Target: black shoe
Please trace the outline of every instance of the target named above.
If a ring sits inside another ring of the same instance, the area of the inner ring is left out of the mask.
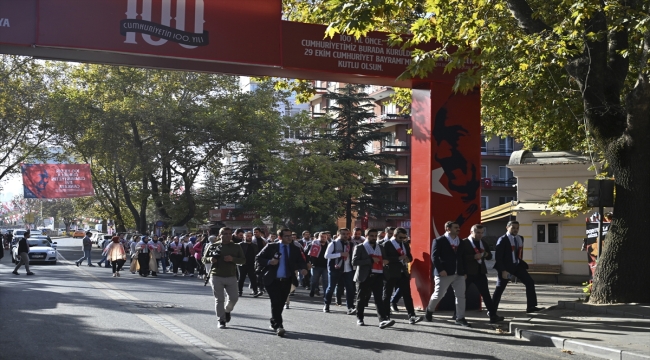
[[[394,325],[395,321],[393,320],[385,320],[381,322],[380,321],[379,328],[381,329],[385,329],[383,328],[389,327],[393,325]]]
[[[77,262],[75,262],[75,263],[78,268],[80,264]]]
[[[347,315],[353,315],[357,313],[357,309],[356,308],[352,308],[347,310]]]
[[[101,262],[99,262],[96,264],[100,267],[102,267],[102,266]]]
[[[459,318],[461,319],[457,319],[455,322],[456,325],[460,325],[464,327],[471,327],[471,323],[470,325],[464,318]]]
[[[392,311],[396,312],[400,312],[399,311],[398,307],[396,303],[391,303],[391,307]]]
[[[13,271],[12,274],[16,275],[20,275],[17,271]]]
[[[495,323],[499,322],[504,321],[504,317],[502,316],[491,316],[490,319],[490,323]]]
[[[342,302],[341,301],[337,301],[336,304],[337,306],[341,306],[342,304]]]
[[[433,314],[432,312],[427,309],[425,314],[425,318],[428,322],[432,322],[433,320],[432,316]]]
[[[229,312],[225,312],[225,322],[228,323],[230,322],[231,318],[231,313]]]
[[[325,305],[323,309],[323,312],[328,313],[330,313],[330,309],[328,305]]]
[[[284,309],[290,309],[290,305],[289,304],[285,304]]]
[[[310,291],[309,295],[310,297],[314,297],[315,295],[314,291]]]
[[[365,324],[363,319],[358,319],[357,321],[357,325],[360,326],[364,326]]]
[[[95,265],[90,264],[87,266],[91,267],[95,267]]]
[[[28,272],[28,273],[25,274],[27,275],[36,275],[32,272]]]
[[[412,316],[410,317],[409,318],[409,324],[415,324],[423,320],[423,317],[421,316]]]
[[[535,307],[531,308],[530,308],[526,310],[527,313],[531,313],[538,312],[543,310],[543,308]]]
[[[277,328],[276,331],[277,336],[282,337],[284,337],[285,333],[285,329],[281,326]]]
[[[220,321],[218,327],[218,328],[223,329],[227,328],[226,327],[226,322],[222,321]]]
[[[241,291],[237,293],[239,294],[238,295],[241,297],[243,294],[243,292]]]
[[[256,298],[262,295],[262,292],[257,292],[253,294],[253,297]]]

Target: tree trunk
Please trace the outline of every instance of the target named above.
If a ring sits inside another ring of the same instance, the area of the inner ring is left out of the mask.
[[[346,202],[346,227],[349,229],[353,228],[352,227],[352,202],[353,204],[352,196],[348,196],[348,198]]]
[[[650,156],[650,133],[634,134],[636,139],[631,145],[620,140],[612,144],[606,153],[614,172],[616,184],[616,195],[613,222],[603,244],[602,255],[598,262],[590,302],[598,304],[621,303],[650,303],[650,287],[646,286],[650,277],[650,262],[648,258],[650,251],[647,230],[650,226],[650,219],[647,213],[647,208],[650,203],[650,169],[646,165]]]

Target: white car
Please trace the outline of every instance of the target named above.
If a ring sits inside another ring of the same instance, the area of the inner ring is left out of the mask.
[[[34,236],[36,237],[27,239],[29,247],[29,254],[30,264],[33,262],[43,262],[55,265],[57,261],[57,254],[56,242],[50,244],[50,243],[45,236]],[[11,252],[12,262],[17,264],[19,255],[17,254],[18,246],[17,241],[13,247],[12,245]]]

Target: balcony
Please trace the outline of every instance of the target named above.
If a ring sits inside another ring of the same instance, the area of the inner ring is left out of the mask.
[[[409,155],[410,153],[410,146],[406,145],[407,144],[401,145],[383,145],[382,143],[381,149],[381,153],[387,153],[401,155]]]
[[[481,189],[492,189],[497,188],[502,190],[509,189],[513,189],[517,183],[517,179],[513,177],[508,179],[494,178],[481,178]]]
[[[505,148],[491,149],[481,148],[481,155],[494,156],[501,156],[510,157],[511,155],[515,150],[511,148]]]
[[[410,209],[408,205],[405,205],[401,206],[395,206],[387,208],[382,209],[381,216],[388,217],[409,217],[410,215]]]
[[[400,175],[396,174],[392,173],[394,174],[389,174],[383,178],[383,180],[392,185],[405,185],[409,184],[409,175]]]

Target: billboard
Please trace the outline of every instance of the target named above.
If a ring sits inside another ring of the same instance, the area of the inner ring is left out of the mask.
[[[44,198],[48,199],[81,197],[94,195],[94,190],[92,184],[90,166],[87,164],[21,164],[21,170],[22,174],[25,198]]]

